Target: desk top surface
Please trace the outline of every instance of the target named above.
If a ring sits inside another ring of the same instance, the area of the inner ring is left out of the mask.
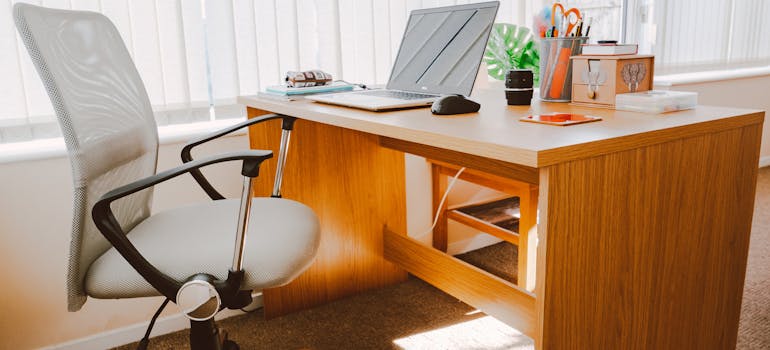
[[[655,115],[598,108],[579,107],[564,103],[547,103],[534,100],[532,106],[507,106],[503,89],[476,89],[471,98],[483,105],[478,113],[450,116],[435,116],[426,108],[384,112],[373,112],[312,102],[305,100],[286,102],[252,96],[239,96],[238,102],[249,107],[392,138],[476,155],[531,167],[541,167],[600,154],[604,154],[687,137],[759,123],[764,119],[764,111],[700,105],[695,109]],[[521,122],[520,117],[553,112],[564,112],[600,116],[602,121],[570,126],[556,126]]]

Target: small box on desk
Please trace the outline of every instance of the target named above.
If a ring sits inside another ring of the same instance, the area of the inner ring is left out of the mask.
[[[652,81],[654,70],[654,55],[633,55],[599,56],[580,55],[570,57],[573,61],[572,92],[572,104],[596,107],[614,108],[616,94],[652,90]]]
[[[698,94],[694,92],[670,91],[661,91],[652,90],[643,92],[620,94],[616,95],[616,109],[630,111],[652,114],[657,114],[682,110],[695,108],[697,105]]]

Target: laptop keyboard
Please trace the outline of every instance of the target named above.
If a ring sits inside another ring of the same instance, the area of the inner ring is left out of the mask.
[[[420,99],[433,98],[438,97],[437,95],[425,94],[411,92],[390,90],[368,90],[359,93],[359,94],[372,96],[393,98],[405,100],[415,100]]]

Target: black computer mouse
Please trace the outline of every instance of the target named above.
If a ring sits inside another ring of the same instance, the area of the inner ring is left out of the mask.
[[[468,113],[478,112],[480,108],[480,104],[476,102],[467,99],[461,95],[447,95],[436,100],[432,105],[431,110],[433,114],[444,115],[448,115]]]

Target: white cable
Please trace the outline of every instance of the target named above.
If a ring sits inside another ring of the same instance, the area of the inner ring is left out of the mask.
[[[440,213],[444,205],[446,199],[452,188],[459,177],[463,172],[466,168],[462,166],[454,176],[449,183],[437,208],[436,211],[433,222],[431,227],[421,234],[420,237],[432,232],[436,225],[439,217],[439,213]]]

